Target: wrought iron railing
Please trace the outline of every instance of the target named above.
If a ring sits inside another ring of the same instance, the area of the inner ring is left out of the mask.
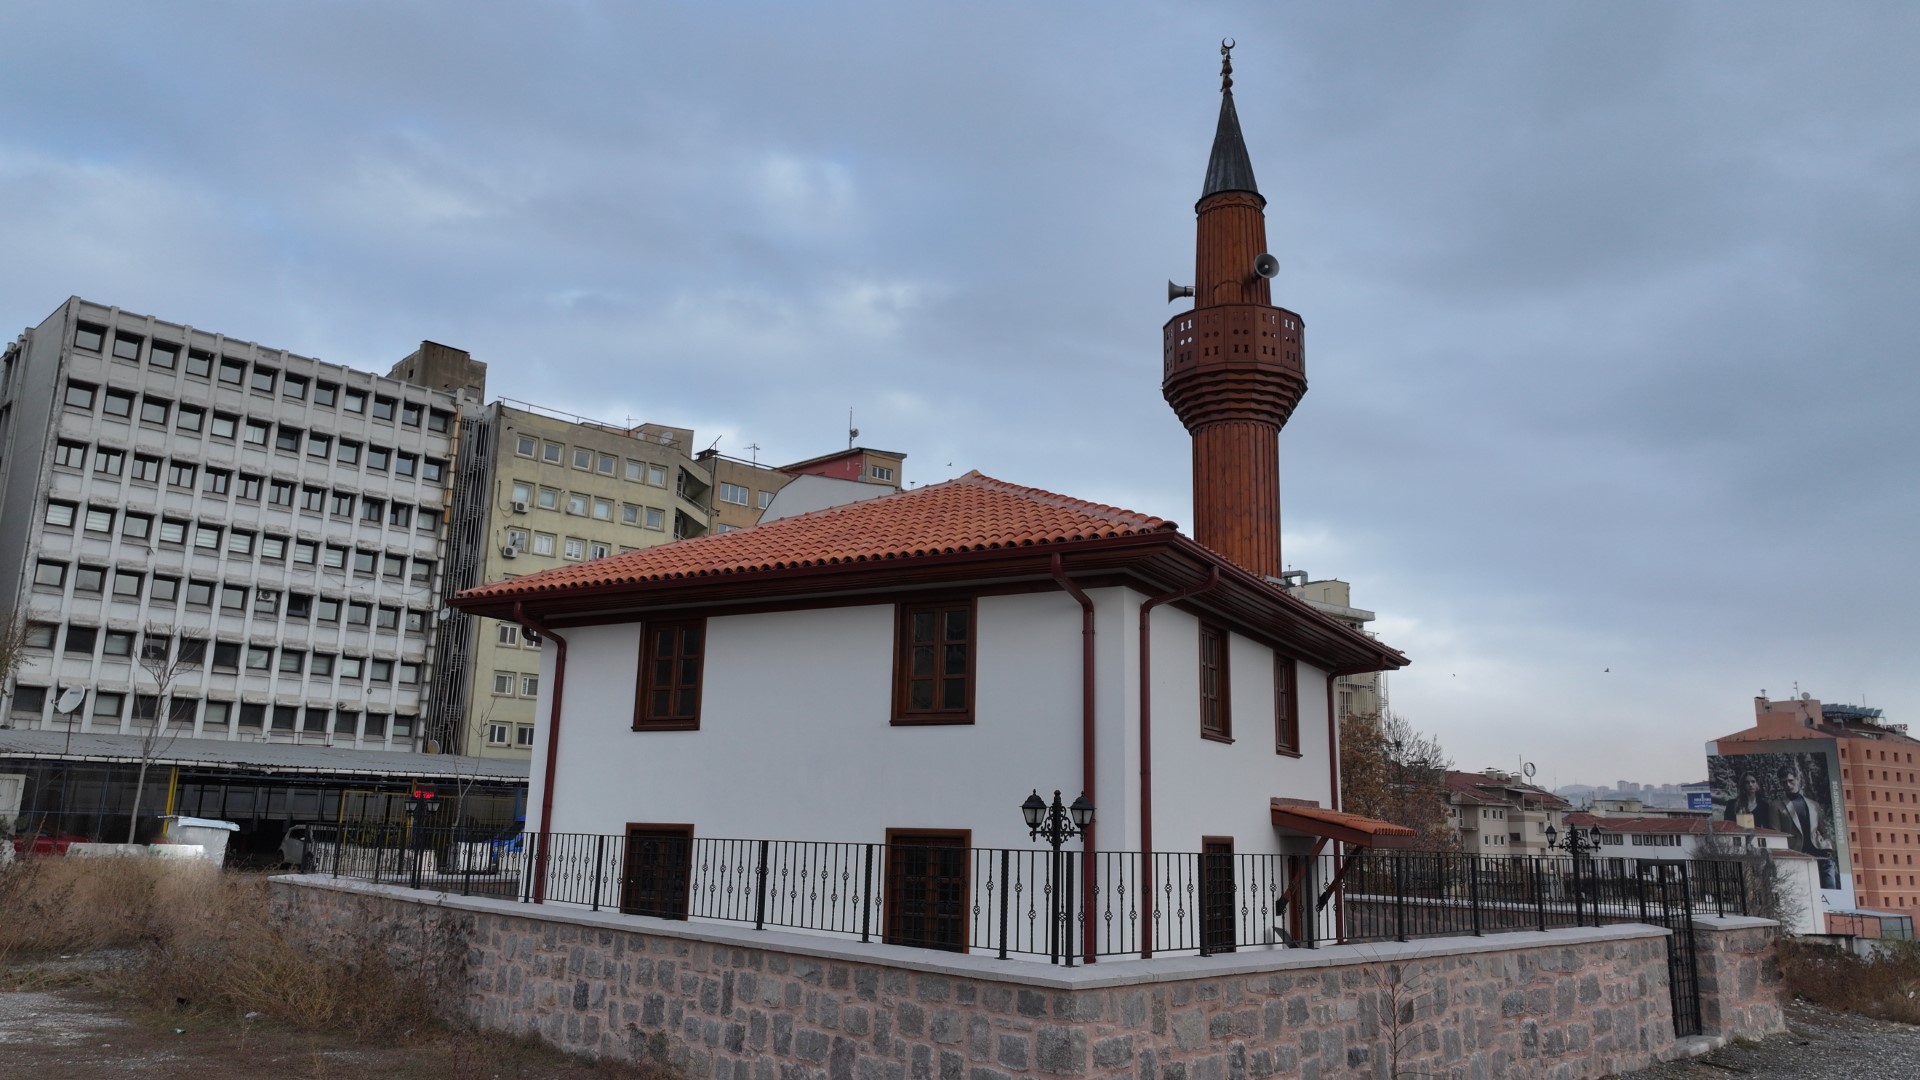
[[[1747,879],[1740,862],[1666,862],[1586,857],[1486,857],[1453,853],[1364,851],[1343,855],[1297,856],[1258,854],[1079,852],[910,844],[720,839],[656,833],[547,835],[502,839],[452,828],[376,824],[314,827],[302,861],[306,870],[452,892],[678,919],[709,920],[999,956],[1033,956],[1069,963],[1083,957],[1218,952],[1524,931],[1625,922],[1670,922],[1676,913],[1746,914]]]

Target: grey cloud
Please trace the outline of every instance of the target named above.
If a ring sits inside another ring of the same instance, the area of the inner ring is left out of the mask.
[[[1275,298],[1306,316],[1311,390],[1283,438],[1286,527],[1307,570],[1353,579],[1357,601],[1395,620],[1417,665],[1395,680],[1395,703],[1472,766],[1506,761],[1516,740],[1560,778],[1678,780],[1700,772],[1699,742],[1745,723],[1743,701],[1762,686],[1859,696],[1913,719],[1920,582],[1910,563],[1920,516],[1912,296],[1920,294],[1916,50],[1920,13],[1908,5],[1688,7],[1646,2],[1518,10],[1508,5],[1108,5],[1099,12],[1031,5],[470,5],[359,2],[296,10],[225,4],[10,6],[0,36],[20,43],[0,77],[0,288],[13,324],[34,323],[70,292],[361,366],[383,367],[428,336],[488,359],[499,393],[559,406],[701,425],[703,441],[800,458],[837,444],[851,404],[867,440],[909,451],[908,479],[935,480],[968,468],[1189,520],[1186,437],[1158,395],[1161,281],[1192,274],[1192,216],[1217,102],[1215,41],[1239,37],[1236,91],[1283,271]]]

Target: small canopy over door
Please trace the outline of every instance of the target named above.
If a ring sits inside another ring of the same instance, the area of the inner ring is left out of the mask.
[[[1270,803],[1272,824],[1282,837],[1311,839],[1312,846],[1309,854],[1290,856],[1289,880],[1278,904],[1276,935],[1289,946],[1313,942],[1314,915],[1323,910],[1340,888],[1354,855],[1371,848],[1413,848],[1419,839],[1413,829],[1377,819],[1326,809],[1296,800],[1273,797]],[[1316,873],[1316,865],[1329,842],[1334,845],[1331,865]],[[1310,906],[1307,902],[1321,882],[1325,882]]]

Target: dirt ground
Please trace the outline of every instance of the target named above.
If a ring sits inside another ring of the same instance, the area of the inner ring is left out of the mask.
[[[0,990],[0,1080],[122,1080],[129,1077],[157,1080],[352,1080],[377,1076],[394,1080],[669,1080],[657,1070],[570,1058],[540,1044],[494,1035],[433,1031],[385,1045],[369,1045],[344,1034],[303,1032],[264,1016],[251,1019],[209,1016],[185,1010],[165,1015],[144,1014],[107,995],[83,986],[59,985],[73,980],[13,979],[14,985],[43,985],[41,989]]]

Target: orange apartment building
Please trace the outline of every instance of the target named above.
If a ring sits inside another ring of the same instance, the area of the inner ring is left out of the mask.
[[[905,454],[863,447],[854,447],[776,468],[709,450],[697,454],[695,459],[713,469],[714,479],[708,506],[714,532],[723,533],[757,524],[780,492],[800,476],[829,478],[840,486],[867,485],[876,494],[902,490]],[[855,496],[844,491],[808,499],[802,509],[814,509],[852,500]]]
[[[1822,862],[1823,891],[1830,922],[1854,909],[1912,915],[1920,904],[1920,741],[1907,736],[1906,725],[1888,722],[1877,708],[1828,704],[1806,695],[1782,701],[1755,698],[1756,725],[1707,744],[1716,817],[1787,833],[1789,846]]]

